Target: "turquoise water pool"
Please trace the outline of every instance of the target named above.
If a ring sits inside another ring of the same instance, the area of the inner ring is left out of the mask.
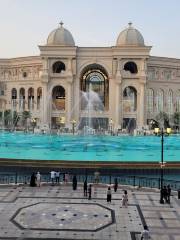
[[[124,161],[126,162],[131,161],[147,161],[159,162],[161,159],[161,141],[160,137],[154,136],[139,136],[135,137],[129,136],[58,136],[26,134],[0,132],[0,158],[21,159],[48,160],[66,160],[95,161],[115,161],[119,162]],[[164,161],[180,161],[180,136],[175,136],[170,136],[164,138]]]

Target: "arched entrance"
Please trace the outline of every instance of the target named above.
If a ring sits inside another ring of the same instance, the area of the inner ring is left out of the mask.
[[[55,110],[65,110],[65,91],[64,87],[60,86],[55,86],[52,91],[52,109]]]
[[[33,88],[29,88],[28,91],[28,108],[30,112],[33,110],[34,110],[34,89]]]
[[[103,118],[102,115],[103,112],[108,110],[109,108],[109,81],[107,72],[104,67],[98,64],[92,64],[87,66],[86,66],[81,73],[80,80],[80,107],[83,114],[83,115],[80,120],[80,128],[87,126],[94,129],[105,128],[109,127],[108,126],[108,118]]]
[[[17,101],[16,103],[17,97],[17,92],[16,88],[13,88],[11,92],[12,105],[11,106],[12,109],[10,110],[15,111],[16,109]]]
[[[130,86],[128,86],[124,89],[123,94],[123,117],[124,115],[123,122],[123,128],[127,130],[127,132],[132,133],[136,127],[136,120],[137,102],[137,91],[134,87]]]
[[[19,108],[20,112],[24,111],[25,109],[25,89],[24,88],[20,88],[19,95]]]
[[[40,110],[41,106],[42,96],[42,87],[39,87],[37,90],[37,110]]]
[[[52,128],[57,128],[65,125],[65,110],[66,106],[65,105],[66,93],[64,87],[60,85],[56,86],[55,86],[52,91],[52,114],[53,112],[52,121]],[[63,121],[61,120],[64,119]]]

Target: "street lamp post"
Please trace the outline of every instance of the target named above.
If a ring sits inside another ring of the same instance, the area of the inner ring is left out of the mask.
[[[76,120],[73,119],[72,122],[72,130],[74,136],[75,130]]]
[[[33,118],[31,119],[31,123],[33,127],[33,132],[34,134],[34,129],[36,125],[36,120],[37,119]]]
[[[65,117],[63,116],[59,118],[59,124],[60,122],[59,129],[60,133],[62,133],[62,129],[60,128],[63,128],[65,124]]]
[[[163,168],[165,167],[164,156],[164,133],[167,133],[169,135],[171,132],[171,128],[167,128],[165,132],[163,128],[161,128],[161,131],[159,128],[155,128],[154,131],[157,136],[159,134],[161,137],[161,157],[160,168],[161,172],[160,179],[160,204],[164,204],[163,193],[163,188],[164,174],[164,170]]]
[[[112,136],[113,132],[113,121],[111,117],[110,122],[110,133]]]

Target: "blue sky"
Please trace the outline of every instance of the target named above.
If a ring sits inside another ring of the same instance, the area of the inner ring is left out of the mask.
[[[144,37],[145,43],[152,46],[151,55],[158,56],[162,56],[180,58],[180,29],[179,25],[180,21],[180,0],[117,0],[0,0],[0,7],[1,11],[0,18],[0,58],[16,57],[32,55],[39,55],[38,45],[45,44],[49,33],[56,27],[61,20],[64,22],[64,27],[68,29],[72,34],[75,40],[76,46],[111,46],[115,45],[118,35],[127,25],[129,21],[133,22],[134,27],[140,31]]]

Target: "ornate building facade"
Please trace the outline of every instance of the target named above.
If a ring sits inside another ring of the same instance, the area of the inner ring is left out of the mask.
[[[9,59],[0,59],[0,112],[7,110],[15,111],[20,114],[24,111],[30,111],[32,118],[36,119],[38,125],[47,124],[51,127],[56,127],[63,123],[67,128],[71,126],[73,120],[81,127],[86,126],[87,114],[90,114],[94,127],[97,128],[97,120],[102,128],[107,128],[111,121],[114,129],[125,128],[130,124],[132,128],[146,126],[149,119],[154,119],[157,114],[163,111],[170,115],[176,112],[180,112],[180,59],[158,57],[150,56],[151,46],[146,46],[143,37],[140,32],[129,23],[129,26],[119,34],[115,46],[109,47],[80,47],[76,46],[72,35],[61,23],[59,27],[50,33],[45,45],[39,46],[40,52],[40,56],[15,58]],[[91,91],[95,100],[91,103],[93,107],[87,111],[87,107],[88,101],[86,93],[90,95]]]

